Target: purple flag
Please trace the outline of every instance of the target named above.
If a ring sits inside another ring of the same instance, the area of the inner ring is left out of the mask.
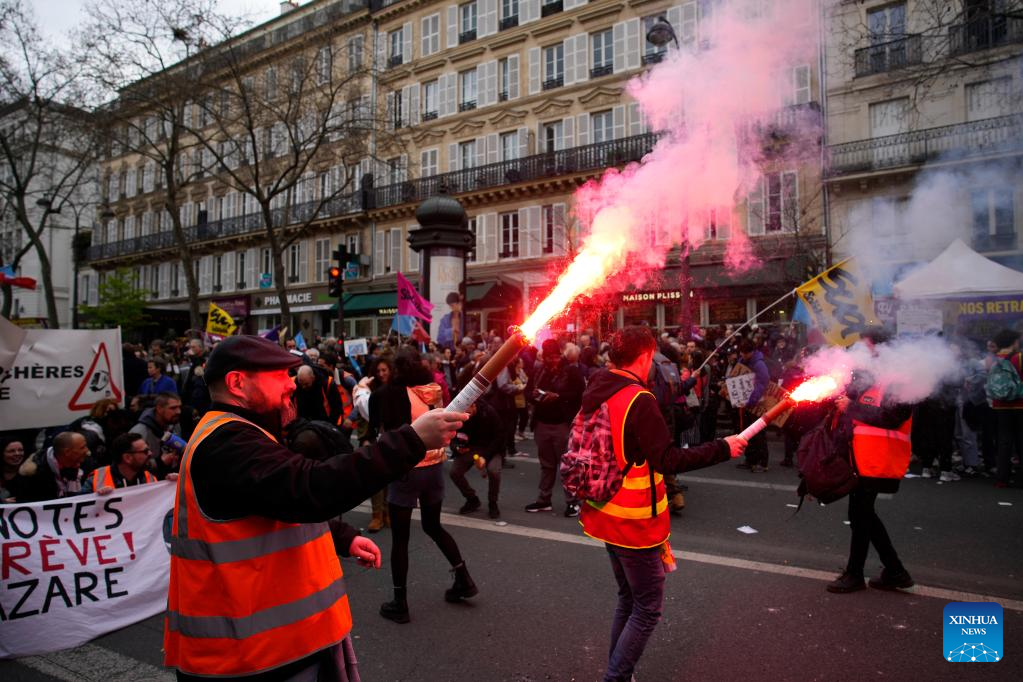
[[[400,272],[397,273],[398,299],[397,312],[398,316],[411,315],[417,317],[428,323],[431,322],[433,304],[422,297],[408,280]]]

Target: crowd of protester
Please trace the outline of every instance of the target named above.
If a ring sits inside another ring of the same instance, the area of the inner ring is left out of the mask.
[[[0,434],[3,456],[2,501],[30,502],[97,490],[88,483],[94,472],[107,466],[115,487],[174,477],[193,427],[210,406],[210,395],[201,377],[210,350],[200,338],[152,341],[147,347],[125,343],[123,353],[126,405],[108,399],[95,403],[89,414],[62,428]],[[564,333],[524,349],[504,368],[447,454],[454,462],[448,474],[465,499],[459,511],[471,514],[484,506],[466,475],[474,465],[487,475],[487,514],[498,519],[501,470],[514,467],[523,440],[533,440],[540,465],[536,499],[525,507],[530,512],[551,511],[558,464],[589,378],[608,363],[608,344],[590,329],[580,333]],[[795,324],[771,329],[754,327],[733,335],[732,327],[696,328],[687,337],[676,330],[658,331],[658,352],[647,383],[679,445],[690,446],[711,441],[720,433],[735,432],[754,420],[775,386],[791,390],[804,379],[803,360],[817,350]],[[991,401],[985,390],[987,373],[1001,357],[1023,376],[1018,333],[1003,329],[983,349],[970,342],[957,343],[963,369],[961,381],[949,384],[915,407],[912,436],[914,464],[909,475],[951,482],[967,477],[992,477],[1000,488],[1008,485],[1023,448],[1023,400]],[[320,339],[300,350],[292,338],[282,343],[304,361],[295,374],[297,412],[302,424],[318,424],[349,445],[370,443],[395,417],[389,393],[408,385],[409,366],[397,363],[406,342],[392,336],[370,340],[368,355],[348,359],[335,339]],[[434,407],[446,405],[504,342],[500,334],[492,331],[465,337],[453,347],[414,343],[417,386],[429,385]],[[817,407],[795,412],[772,436],[783,441],[781,467],[794,467],[800,436],[821,419],[821,409]],[[752,439],[739,467],[760,474],[771,467],[766,436]],[[752,372],[754,391],[740,406],[727,395],[726,378]],[[374,498],[370,532],[390,526],[393,512],[381,494]],[[668,488],[673,512],[684,507],[684,485],[668,477]],[[580,510],[575,500],[568,500],[563,514],[574,517]]]

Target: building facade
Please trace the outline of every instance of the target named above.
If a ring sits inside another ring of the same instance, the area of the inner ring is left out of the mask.
[[[358,257],[344,281],[344,333],[350,337],[386,335],[396,306],[396,272],[417,280],[421,264],[407,242],[418,204],[443,189],[464,205],[477,245],[467,256],[466,307],[468,329],[501,329],[514,322],[554,285],[558,273],[579,247],[581,229],[573,214],[572,196],[577,187],[610,168],[640,161],[657,140],[626,93],[626,81],[662,60],[668,48],[645,39],[650,28],[663,16],[674,28],[680,49],[700,50],[700,24],[719,2],[665,0],[473,0],[461,3],[421,0],[335,2],[320,0],[296,7],[286,4],[281,16],[236,38],[262,47],[247,50],[265,75],[277,60],[301,50],[307,35],[330,22],[337,56],[323,68],[357,68],[369,59],[373,67],[353,100],[378,112],[382,130],[372,135],[349,194],[326,203],[305,231],[282,253],[292,320],[281,320],[279,294],[272,288],[273,256],[252,205],[217,181],[216,172],[190,187],[182,216],[197,257],[195,267],[203,309],[211,300],[245,318],[250,333],[288,323],[292,330],[324,336],[338,332],[335,302],[327,295],[327,270],[339,244]],[[687,319],[682,302],[689,298],[689,321],[702,325],[740,323],[801,281],[826,249],[820,154],[816,150],[795,166],[767,167],[756,189],[730,212],[695,227],[703,245],[687,256],[676,248],[660,276],[639,288],[622,282],[624,292],[586,308],[561,324],[597,328],[642,321],[671,329]],[[98,227],[90,252],[91,266],[102,272],[129,266],[157,310],[186,310],[184,275],[163,211],[158,173],[136,157],[112,152],[103,162],[103,194],[116,216]],[[796,113],[820,113],[818,64],[793,64],[778,97],[779,127]],[[738,230],[750,236],[763,268],[732,276],[723,266],[725,245]],[[299,189],[314,199],[330,181],[326,168]],[[785,308],[764,321],[786,321]]]

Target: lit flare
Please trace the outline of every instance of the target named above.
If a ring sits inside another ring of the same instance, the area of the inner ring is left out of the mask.
[[[839,391],[839,383],[833,376],[827,375],[810,378],[803,382],[790,393],[790,398],[797,402],[817,402],[830,397]]]

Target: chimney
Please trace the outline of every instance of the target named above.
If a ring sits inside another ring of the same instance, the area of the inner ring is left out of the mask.
[[[297,0],[283,0],[280,4],[280,14],[283,15],[299,7]]]

